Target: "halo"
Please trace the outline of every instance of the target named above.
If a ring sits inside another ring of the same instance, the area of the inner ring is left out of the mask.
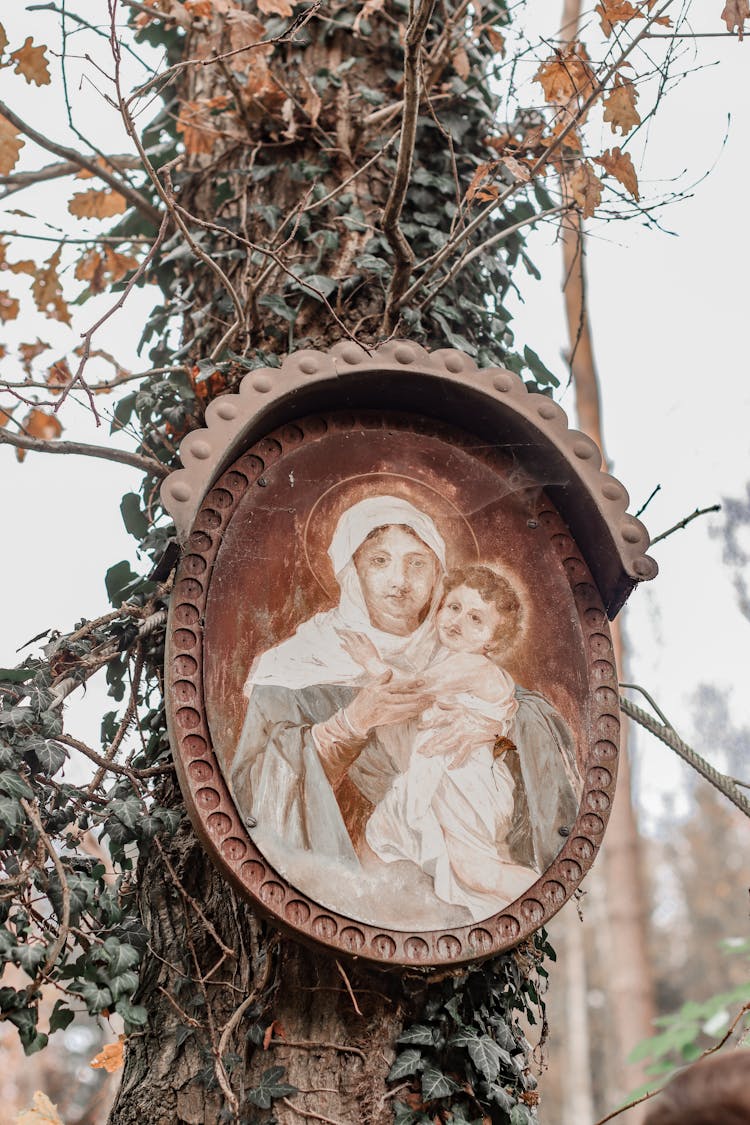
[[[479,545],[470,523],[454,502],[449,499],[438,490],[423,480],[403,474],[388,472],[375,472],[364,474],[358,474],[338,481],[320,494],[311,508],[304,526],[303,537],[304,554],[307,565],[315,581],[328,598],[336,593],[326,585],[313,563],[309,546],[310,530],[319,508],[334,492],[369,480],[380,479],[384,481],[403,481],[435,495],[439,499],[440,505],[451,509],[452,515],[463,523],[474,548],[476,560],[480,559]],[[384,487],[379,494],[388,495]],[[440,518],[428,512],[432,519]],[[377,490],[371,494],[377,495]]]

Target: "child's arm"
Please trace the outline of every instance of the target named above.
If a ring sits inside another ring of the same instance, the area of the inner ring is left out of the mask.
[[[342,646],[349,656],[366,671],[375,677],[381,676],[386,672],[391,670],[387,664],[382,660],[373,643],[366,635],[353,631],[340,629],[336,631],[341,641]]]
[[[441,693],[468,692],[487,702],[499,702],[508,692],[505,674],[484,655],[471,653],[451,653],[450,657],[428,668],[422,675],[425,682],[425,690],[439,698]]]

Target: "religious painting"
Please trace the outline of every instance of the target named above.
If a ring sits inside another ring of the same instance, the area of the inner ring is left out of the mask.
[[[335,929],[345,920],[402,935],[466,928],[499,916],[537,884],[565,845],[579,813],[592,724],[602,710],[590,707],[590,621],[606,647],[606,620],[574,544],[539,481],[528,476],[513,457],[449,427],[405,416],[366,413],[311,418],[278,431],[238,460],[204,502],[192,536],[201,539],[222,520],[204,611],[203,666],[205,709],[210,740],[232,804],[262,862],[246,860],[243,868],[264,884],[269,905],[318,903]],[[584,607],[576,603],[575,583],[588,589]]]

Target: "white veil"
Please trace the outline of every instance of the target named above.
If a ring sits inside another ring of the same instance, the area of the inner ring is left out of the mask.
[[[406,672],[418,672],[424,669],[433,653],[436,641],[434,618],[440,601],[441,583],[437,581],[426,617],[414,632],[404,637],[377,630],[371,623],[353,559],[355,552],[374,529],[389,525],[402,525],[411,529],[436,555],[443,574],[446,568],[445,544],[432,519],[405,500],[390,496],[375,496],[361,501],[345,511],[339,519],[328,552],[341,593],[338,608],[319,613],[300,625],[292,637],[269,650],[256,659],[243,689],[248,699],[255,685],[278,686],[297,689],[323,684],[356,685],[365,682],[366,677],[361,668],[343,649],[337,630],[342,629],[360,632],[368,636],[386,662]]]

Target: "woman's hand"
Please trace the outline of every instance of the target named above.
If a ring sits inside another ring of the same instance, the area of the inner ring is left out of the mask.
[[[387,669],[382,675],[359,691],[357,695],[345,709],[345,716],[352,728],[364,738],[373,728],[407,720],[417,717],[432,701],[432,697],[425,692],[424,681],[419,679],[393,681],[393,672]]]
[[[448,768],[456,769],[463,765],[474,751],[483,745],[493,745],[498,735],[500,725],[497,720],[468,709],[459,704],[437,702],[430,715],[430,741],[418,751],[422,756],[431,757],[442,755],[452,755]]]

